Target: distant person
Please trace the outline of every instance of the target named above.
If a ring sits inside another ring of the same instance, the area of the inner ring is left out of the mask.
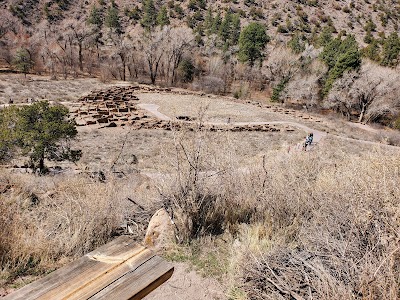
[[[308,146],[312,145],[313,139],[313,133],[309,133],[311,134],[307,135],[303,148],[305,152],[307,147]]]
[[[12,99],[13,98],[10,98],[8,103],[11,104],[13,104],[14,103]]]
[[[310,133],[309,136],[309,144],[310,146],[313,142],[313,133]]]

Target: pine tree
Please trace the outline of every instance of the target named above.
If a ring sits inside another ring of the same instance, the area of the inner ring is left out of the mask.
[[[398,32],[393,32],[384,40],[382,52],[382,59],[381,64],[384,66],[394,67],[398,65],[399,64],[400,46],[400,39],[397,33]]]
[[[241,62],[247,62],[251,66],[253,66],[256,60],[262,60],[263,56],[262,52],[266,44],[270,40],[266,32],[265,26],[259,23],[254,22],[246,26],[240,34],[239,41],[239,50],[238,57]]]
[[[322,31],[318,37],[317,42],[317,46],[323,47],[327,45],[333,38],[333,34],[332,36],[333,30],[330,26],[325,26]]]
[[[69,113],[67,108],[63,106],[50,106],[48,102],[42,101],[27,106],[19,107],[10,107],[0,112],[0,128],[5,129],[7,135],[2,134],[0,137],[0,149],[5,149],[3,142],[12,141],[14,142],[13,146],[21,149],[23,155],[28,155],[30,159],[30,166],[34,169],[39,169],[42,175],[46,170],[44,163],[45,159],[58,161],[67,160],[77,161],[81,155],[81,150],[71,150],[68,146],[66,147],[60,141],[65,141],[75,137],[77,133],[75,125],[73,121],[67,119]],[[6,125],[13,121],[13,127]]]
[[[219,29],[221,25],[222,20],[220,12],[218,11],[217,15],[214,17],[211,29],[211,34],[215,34],[218,33]]]
[[[228,40],[230,35],[231,29],[231,24],[232,16],[230,12],[228,11],[227,11],[223,20],[219,28],[219,29],[218,33],[220,38],[225,44]]]
[[[368,58],[374,61],[378,62],[381,60],[380,55],[380,49],[379,44],[377,40],[373,38],[372,40],[367,47],[364,48],[362,52],[363,56]]]
[[[208,37],[212,32],[213,20],[213,13],[211,7],[209,7],[207,11],[206,17],[204,23],[205,32]]]
[[[122,33],[122,28],[120,22],[119,12],[118,8],[114,5],[113,5],[108,8],[107,13],[105,19],[105,25],[111,29],[115,30],[115,32],[119,34]]]
[[[103,23],[103,18],[101,10],[99,9],[95,6],[93,6],[91,10],[87,19],[87,23],[90,24],[98,26],[96,27],[101,27],[101,26]]]
[[[304,51],[305,47],[303,43],[299,34],[297,33],[293,35],[291,40],[288,43],[289,48],[294,52],[292,53],[298,54]]]
[[[170,20],[168,15],[167,8],[164,6],[162,6],[162,7],[157,15],[157,19],[156,20],[158,25],[162,27],[170,24]]]
[[[153,0],[145,0],[143,4],[143,16],[141,22],[141,24],[145,29],[150,30],[155,26],[157,22],[156,18],[157,14],[155,6]]]
[[[328,94],[335,80],[341,77],[346,71],[355,70],[359,68],[361,64],[361,57],[360,52],[358,49],[358,45],[356,41],[354,36],[350,35],[342,41],[339,37],[333,40],[325,46],[323,51],[320,56],[323,61],[327,63],[328,67],[328,76],[326,79],[322,93],[324,97]]]
[[[207,4],[205,0],[197,0],[197,5],[198,3],[199,8],[204,9],[202,10],[206,9]]]
[[[231,45],[235,45],[237,44],[239,39],[241,26],[240,23],[240,18],[238,14],[233,14],[232,18],[232,22],[230,36],[230,43]]]
[[[364,42],[368,44],[370,44],[373,40],[373,36],[370,30],[368,30],[364,38]]]

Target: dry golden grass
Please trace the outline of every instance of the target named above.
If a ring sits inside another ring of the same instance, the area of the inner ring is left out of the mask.
[[[141,103],[150,103],[159,105],[160,107],[159,111],[168,116],[184,116],[197,117],[200,109],[208,105],[207,116],[207,120],[211,122],[227,122],[229,117],[231,122],[246,122],[290,120],[294,120],[293,119],[284,115],[278,115],[261,108],[235,102],[221,98],[210,99],[205,97],[189,95],[159,94],[157,93],[138,93],[139,101]]]
[[[222,269],[215,267],[215,271],[222,272],[224,278],[234,278],[227,283],[236,299],[240,299],[245,293],[249,299],[312,299],[354,298],[359,299],[398,299],[400,280],[400,248],[399,243],[400,221],[400,188],[398,184],[400,164],[398,149],[373,148],[362,145],[352,152],[346,150],[353,145],[334,139],[327,139],[317,151],[285,153],[281,150],[265,152],[265,159],[245,167],[237,165],[235,157],[229,155],[229,147],[218,147],[218,152],[212,149],[210,140],[201,133],[190,142],[177,139],[176,176],[163,186],[164,203],[171,207],[182,240],[193,246],[193,240],[201,241],[206,236],[224,233],[233,236],[223,240],[236,250],[228,259],[223,247],[215,246],[213,253],[221,253],[215,260],[231,266]],[[196,261],[201,254],[188,257],[196,266]],[[204,140],[204,150],[199,149],[200,142]],[[204,253],[210,253],[209,246],[205,246]],[[215,240],[221,239],[218,235]]]
[[[12,282],[15,278],[29,274],[38,275],[45,273],[73,258],[78,257],[107,242],[121,230],[122,224],[134,219],[133,238],[143,236],[148,221],[154,211],[154,204],[150,198],[137,199],[135,192],[140,186],[142,179],[133,176],[123,179],[112,178],[110,173],[106,173],[107,181],[103,183],[93,179],[84,174],[75,176],[61,175],[50,177],[39,177],[28,174],[11,174],[3,170],[0,181],[11,188],[0,195],[0,220],[2,231],[0,235],[0,256],[2,284]],[[128,198],[133,200],[138,204],[133,204]]]
[[[95,90],[109,87],[115,85],[124,85],[128,83],[124,82],[114,82],[106,84],[95,78],[80,78],[64,80],[52,80],[47,76],[30,75],[25,79],[23,75],[13,74],[0,74],[0,103],[8,103],[10,97],[16,103],[26,102],[26,99],[31,98],[38,100],[44,99],[56,101],[76,101],[81,96],[88,94],[91,90]]]

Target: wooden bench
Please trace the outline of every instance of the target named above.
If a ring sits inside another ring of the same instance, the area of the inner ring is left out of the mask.
[[[53,272],[47,276],[34,282],[7,296],[3,299],[19,299],[23,300],[38,299],[47,299],[51,300],[62,299],[115,299],[119,300],[132,299],[141,299],[170,278],[174,270],[172,266],[161,258],[155,255],[145,247],[137,245],[128,236],[121,236],[109,243],[97,249],[66,266]]]

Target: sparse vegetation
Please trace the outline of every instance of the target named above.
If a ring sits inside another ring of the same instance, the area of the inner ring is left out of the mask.
[[[19,277],[25,283],[52,270],[121,234],[129,233],[140,242],[152,213],[163,206],[175,223],[177,241],[162,254],[168,259],[191,264],[202,275],[215,277],[229,299],[399,299],[400,254],[399,245],[399,149],[388,145],[400,145],[400,80],[399,76],[400,50],[399,26],[400,6],[392,1],[352,0],[348,2],[321,0],[275,1],[236,0],[130,1],[5,0],[1,8],[0,35],[0,96],[0,190],[0,287],[14,285]],[[190,130],[133,129],[129,126],[94,129],[89,126],[76,127],[59,101],[74,101],[91,90],[117,85],[127,85],[131,82],[140,87],[139,101],[157,104],[160,112],[179,120],[191,120]],[[292,122],[329,134],[307,151],[297,151],[305,133]],[[236,132],[235,122],[286,121],[268,131]],[[232,128],[232,132],[202,125],[208,121]],[[29,98],[46,100],[24,106]]]
[[[389,299],[397,298],[397,277],[389,275],[396,271],[399,249],[396,241],[381,243],[382,232],[390,240],[397,235],[389,224],[399,224],[395,221],[398,187],[395,173],[398,163],[394,155],[383,156],[379,151],[355,153],[337,152],[338,141],[329,140],[332,151],[314,153],[310,156],[270,153],[250,167],[252,175],[242,174],[235,165],[224,163],[219,166],[208,162],[209,141],[200,133],[188,149],[186,144],[181,147],[188,155],[180,156],[179,171],[181,185],[165,192],[167,202],[172,208],[184,242],[191,235],[193,240],[190,245],[200,243],[208,234],[223,231],[232,238],[222,237],[236,249],[230,258],[239,268],[223,268],[218,270],[218,276],[234,278],[239,275],[243,280],[236,282],[236,287],[244,291],[250,299],[261,299],[282,292],[304,297],[311,295],[320,299],[330,299],[341,293],[343,297],[356,296],[362,291],[363,295],[379,295]],[[208,254],[207,247],[193,256],[193,249],[182,258],[198,266],[197,257]],[[204,178],[192,165],[201,167],[203,173],[209,170],[218,174],[224,169],[223,175]],[[390,179],[382,190],[380,179],[382,175]],[[222,262],[227,258],[221,246],[218,260]],[[351,261],[343,261],[341,249]],[[204,154],[202,162],[197,161],[199,152]],[[382,222],[381,217],[392,219],[390,223]],[[201,145],[208,145],[206,152],[200,150]],[[353,198],[355,185],[357,189],[357,197]],[[185,183],[195,184],[190,189]],[[216,245],[220,236],[213,238]],[[307,284],[298,285],[308,278]],[[201,195],[194,194],[201,189]],[[364,185],[368,177],[368,187]],[[211,258],[207,263],[212,264]]]

